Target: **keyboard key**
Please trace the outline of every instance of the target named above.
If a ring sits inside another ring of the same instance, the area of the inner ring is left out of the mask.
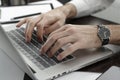
[[[55,61],[56,63],[60,63],[62,61],[59,61],[54,55],[51,59]]]
[[[21,29],[11,30],[12,31],[8,32],[8,36],[12,38],[12,40],[13,40],[22,48],[23,48],[23,50],[21,49],[19,49],[23,52],[24,49],[26,51],[27,52],[23,54],[26,56],[34,63],[42,70],[47,68],[51,66],[53,66],[59,63],[67,61],[72,60],[74,57],[70,55],[71,56],[68,56],[64,59],[62,61],[58,61],[56,57],[57,56],[63,51],[62,49],[58,50],[52,58],[50,58],[47,56],[47,52],[45,55],[40,55],[40,51],[39,51],[42,45],[43,44],[44,44],[47,39],[47,36],[43,36],[43,40],[44,40],[43,42],[39,42],[37,38],[36,31],[33,31],[32,38],[30,43],[26,43],[25,40],[25,33],[24,35],[25,28],[19,28]]]
[[[52,66],[56,64],[53,60],[44,55],[42,55],[40,56],[48,62],[48,64],[50,64]],[[37,43],[39,42],[32,40],[34,39],[31,39],[31,43],[38,48],[41,47],[40,43]],[[38,51],[35,47],[28,45],[31,49],[33,49],[39,56],[40,54],[39,49]],[[19,30],[16,30],[21,33],[23,33]],[[18,34],[17,36],[19,36]],[[25,44],[26,44],[26,43],[25,42]],[[30,44],[30,43],[29,42],[29,44]]]
[[[43,58],[52,66],[56,64],[57,63],[46,55],[41,55],[42,59]]]
[[[12,39],[20,45],[20,48],[21,46],[24,50],[30,54],[33,54],[33,51],[32,51],[19,40],[12,35],[11,34]],[[43,60],[38,56],[36,56],[35,59],[41,63],[45,68],[49,67],[49,65]],[[38,60],[38,58],[39,58],[39,59]]]

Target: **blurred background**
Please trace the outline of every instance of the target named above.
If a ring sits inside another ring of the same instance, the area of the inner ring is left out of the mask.
[[[31,2],[40,1],[46,1],[44,0],[0,0],[0,6],[12,6],[21,5],[25,5]],[[70,1],[71,0],[57,0],[64,4]]]
[[[1,6],[8,6],[21,5],[25,5],[30,1],[28,0],[1,0],[0,3],[1,1]]]
[[[117,23],[119,23],[120,25],[120,9],[119,11],[120,7],[120,0],[115,0],[115,1],[111,6],[104,10],[96,14],[93,14],[92,16],[101,18],[107,20]],[[23,5],[27,5],[29,3],[39,1],[51,1],[49,0],[0,0],[0,5],[3,6],[14,6]],[[70,1],[71,0],[57,0],[64,4]]]

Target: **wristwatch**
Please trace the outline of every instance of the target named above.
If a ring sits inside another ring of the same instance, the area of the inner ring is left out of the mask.
[[[101,25],[97,25],[98,27],[98,36],[100,39],[102,43],[102,46],[108,44],[110,39],[110,30],[106,27],[108,26]]]

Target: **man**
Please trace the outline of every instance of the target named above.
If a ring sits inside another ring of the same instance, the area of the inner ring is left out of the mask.
[[[94,48],[102,46],[102,45],[110,43],[111,44],[120,43],[120,38],[118,37],[120,33],[119,30],[119,26],[115,25],[107,25],[107,28],[102,26],[101,27],[99,27],[100,30],[101,28],[106,30],[108,31],[103,34],[108,34],[108,39],[102,40],[102,38],[99,34],[98,36],[98,28],[96,25],[84,25],[86,26],[80,25],[72,25],[68,24],[64,25],[67,18],[79,17],[88,15],[98,11],[105,8],[111,4],[114,0],[73,0],[71,1],[65,5],[57,8],[44,14],[39,15],[38,17],[32,18],[27,18],[23,20],[20,21],[17,25],[17,27],[20,27],[22,24],[27,23],[26,29],[25,32],[26,42],[30,42],[32,33],[35,27],[37,28],[37,35],[39,40],[42,41],[43,39],[43,35],[46,34],[50,34],[46,42],[42,47],[41,49],[41,53],[43,54],[47,52],[48,49],[49,51],[49,52],[48,56],[52,57],[55,53],[58,50],[63,46],[69,43],[71,43],[71,45],[67,48],[60,54],[57,57],[58,60],[61,60],[67,56],[71,54],[78,49],[83,49]],[[116,33],[117,31],[117,35]],[[110,40],[109,38],[110,36]]]

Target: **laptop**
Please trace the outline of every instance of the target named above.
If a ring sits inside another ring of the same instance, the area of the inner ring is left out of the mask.
[[[50,58],[45,54],[46,55],[38,55],[40,54],[39,50],[43,43],[38,42],[35,30],[33,33],[31,42],[28,44],[29,43],[25,43],[25,39],[24,35],[25,25],[18,29],[16,29],[16,24],[12,24],[12,25],[6,27],[2,27],[0,24],[0,49],[2,49],[16,64],[34,80],[46,80],[55,79],[66,74],[71,72],[82,68],[92,64],[110,57],[113,54],[112,51],[107,48],[104,47],[84,50],[78,50],[71,55],[67,56],[66,58],[61,61],[59,61],[56,59],[56,55],[54,57]],[[65,48],[65,47],[61,49],[55,54],[60,54],[60,52],[64,50]],[[46,39],[46,36],[43,38]]]
[[[14,62],[15,61],[11,60],[12,59],[8,57],[10,56],[6,56],[8,55],[1,49],[0,50],[0,79],[3,80],[32,80],[26,75],[28,74],[24,74],[26,73],[18,67]],[[12,73],[12,74],[11,75],[11,73]],[[27,78],[29,79],[26,79]]]
[[[95,80],[120,80],[120,67],[114,66],[113,65],[110,69],[105,72],[100,76],[98,76],[100,77]]]

